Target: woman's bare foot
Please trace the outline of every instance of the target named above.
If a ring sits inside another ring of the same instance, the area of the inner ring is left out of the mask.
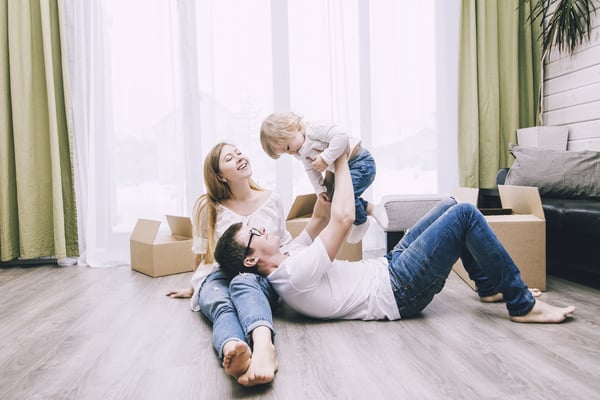
[[[246,372],[249,368],[252,355],[251,349],[249,347],[246,343],[238,340],[233,340],[225,343],[223,350],[223,366],[227,374],[236,378],[236,379]]]
[[[559,323],[570,317],[575,310],[575,306],[561,307],[555,307],[541,301],[536,301],[531,311],[525,315],[519,316],[511,316],[510,319],[515,322],[528,323]]]
[[[276,357],[276,353],[274,345],[270,343],[258,346],[255,342],[253,356],[250,361],[250,365],[246,372],[238,377],[238,383],[244,386],[253,386],[270,382],[274,379],[274,375],[278,368],[278,363]]]
[[[504,301],[504,299],[502,293],[498,293],[488,296],[480,296],[480,301],[488,303],[492,303]],[[534,288],[530,288],[529,290],[533,296],[534,297],[539,297],[543,294],[542,293],[539,289]]]

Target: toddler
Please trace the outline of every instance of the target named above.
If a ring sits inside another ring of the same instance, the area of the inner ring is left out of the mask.
[[[281,154],[287,153],[301,160],[317,195],[323,193],[331,200],[331,193],[326,186],[326,179],[323,173],[333,174],[333,163],[343,152],[348,152],[350,171],[353,185],[355,201],[355,220],[354,225],[347,239],[348,243],[356,243],[361,241],[367,230],[369,225],[368,215],[372,215],[382,227],[387,227],[387,215],[383,206],[375,205],[364,200],[361,196],[374,180],[376,172],[376,168],[374,159],[369,151],[361,146],[360,139],[349,135],[342,129],[331,122],[313,122],[305,121],[299,116],[291,112],[272,113],[263,121],[260,132],[261,143],[265,152],[274,159],[279,158]]]

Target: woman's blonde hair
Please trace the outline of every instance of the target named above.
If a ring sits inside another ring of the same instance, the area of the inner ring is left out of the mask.
[[[203,260],[204,263],[209,264],[214,263],[214,251],[216,243],[215,233],[215,229],[217,217],[217,210],[220,203],[232,197],[231,189],[227,182],[220,180],[220,168],[219,168],[221,152],[226,145],[234,146],[228,143],[222,142],[216,145],[210,150],[205,159],[203,172],[206,189],[206,193],[202,195],[196,200],[193,210],[193,228],[194,236],[205,238],[207,241],[206,253]],[[248,181],[250,188],[254,190],[262,190],[250,177]]]
[[[292,112],[282,112],[269,115],[262,123],[260,131],[260,138],[263,149],[271,158],[276,159],[280,158],[280,154],[276,152],[275,148],[283,145],[287,139],[291,137],[294,132],[298,130],[304,133],[304,125],[302,117]]]

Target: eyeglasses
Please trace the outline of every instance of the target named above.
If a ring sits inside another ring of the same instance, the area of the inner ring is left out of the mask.
[[[250,230],[250,235],[249,240],[247,246],[245,250],[244,257],[245,255],[246,257],[250,250],[250,246],[253,238],[255,236],[262,236],[262,235],[261,231],[256,228],[252,227]]]

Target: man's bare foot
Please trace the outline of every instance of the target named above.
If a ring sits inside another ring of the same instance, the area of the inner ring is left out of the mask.
[[[511,316],[510,319],[515,322],[528,323],[559,323],[570,317],[575,310],[575,306],[561,307],[555,307],[538,300],[530,312],[521,316]]]
[[[238,340],[233,340],[225,343],[223,350],[223,366],[227,374],[236,378],[236,379],[246,372],[249,368],[252,355],[251,349],[249,347],[246,343]]]
[[[274,379],[274,375],[278,368],[278,363],[276,357],[276,353],[274,345],[270,343],[259,346],[255,342],[253,355],[250,361],[250,365],[246,372],[238,377],[238,383],[244,386],[253,386],[270,382]]]
[[[504,299],[502,293],[498,293],[488,296],[480,296],[480,301],[488,303],[492,303],[504,301]],[[539,297],[543,294],[542,293],[539,289],[534,288],[530,288],[529,290],[533,296],[534,297]]]

